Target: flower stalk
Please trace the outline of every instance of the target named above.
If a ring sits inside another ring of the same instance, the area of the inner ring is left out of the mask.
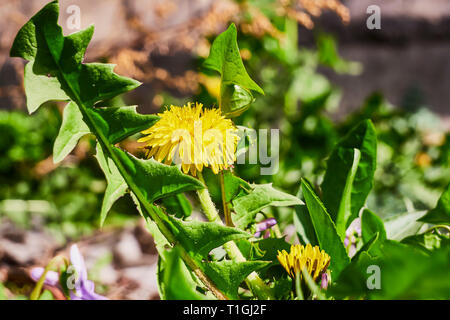
[[[41,294],[42,289],[44,285],[45,284],[46,284],[47,275],[51,272],[51,269],[61,264],[61,261],[67,267],[69,263],[66,259],[61,256],[57,256],[52,259],[44,269],[37,282],[35,287],[30,295],[30,300],[38,300]]]
[[[251,272],[247,277],[245,281],[248,286],[255,296],[263,300],[270,300],[274,298],[270,290],[264,282],[258,275],[256,272]],[[220,217],[210,196],[209,192],[207,188],[203,189],[197,190],[197,194],[201,205],[207,219],[211,222],[215,222],[220,224],[224,224],[223,223]],[[224,248],[231,260],[238,262],[243,262],[247,261],[237,246],[234,241],[229,241],[223,245]],[[197,172],[197,177],[202,183],[206,185],[201,172]]]
[[[231,216],[231,213],[228,204],[226,200],[226,189],[224,179],[224,174],[222,170],[219,175],[220,179],[221,194],[222,198],[223,208],[224,213],[225,223],[227,226],[234,227]]]

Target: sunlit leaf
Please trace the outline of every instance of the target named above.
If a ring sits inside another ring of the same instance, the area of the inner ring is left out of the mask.
[[[450,183],[446,189],[443,193],[438,201],[437,206],[433,209],[429,211],[426,215],[419,219],[419,221],[436,224],[445,224],[450,225]]]
[[[366,242],[363,245],[358,251],[352,258],[352,262],[355,260],[359,259],[359,256],[364,253],[374,257],[375,256],[376,256],[380,253],[379,248],[381,244],[382,246],[382,241],[378,241],[379,237],[379,233],[377,232]]]
[[[253,90],[262,94],[265,92],[250,78],[245,68],[240,55],[237,40],[237,32],[235,24],[231,24],[229,28],[218,36],[212,44],[209,57],[204,61],[204,66],[219,72],[221,75],[221,93],[220,104],[223,114],[230,116],[236,116],[245,111],[253,100],[250,90]]]
[[[251,186],[245,181],[235,175],[230,171],[227,170],[222,173],[224,177],[225,192],[226,202],[230,202],[239,195],[243,193],[245,194],[247,190],[251,190]],[[213,201],[217,204],[222,205],[222,197],[220,183],[220,176],[215,174],[209,168],[204,168],[202,173],[209,192]]]
[[[408,236],[416,234],[424,226],[424,222],[419,222],[419,219],[427,213],[424,210],[419,212],[409,212],[397,215],[384,221],[384,225],[386,232],[387,238],[393,240],[401,240]]]
[[[236,84],[231,85],[226,85],[221,87],[223,91],[221,95],[221,100],[222,112],[229,117],[234,117],[238,116],[248,109],[255,100],[251,92],[243,88]]]
[[[111,98],[135,88],[141,84],[137,81],[117,75],[113,71],[114,65],[96,63],[82,64],[84,57],[85,51],[91,39],[94,30],[93,26],[65,37],[62,32],[62,28],[57,24],[59,12],[59,2],[55,1],[48,4],[25,24],[18,33],[14,41],[10,54],[14,57],[21,57],[33,63],[33,65],[27,67],[28,73],[28,88],[27,92],[30,112],[34,111],[45,99],[46,94],[49,100],[67,100],[62,91],[69,97],[77,103],[81,102],[86,106],[91,106],[97,102]],[[43,81],[48,85],[41,87],[41,91],[36,90],[37,80],[41,76],[56,77],[61,85],[59,86],[52,80]]]
[[[212,249],[216,248],[229,241],[250,237],[251,235],[238,229],[230,227],[227,227],[217,223],[196,221],[185,221],[169,216],[170,221],[174,224],[178,231],[177,237],[186,248],[190,252],[201,257],[207,257],[209,253]]]
[[[450,262],[449,246],[437,249],[428,255],[413,247],[387,240],[381,248],[382,255],[375,259],[365,252],[358,259],[354,259],[350,265],[342,272],[335,285],[328,290],[338,299],[349,297],[355,299],[359,298],[376,299],[450,299],[450,281],[447,275]],[[375,283],[378,276],[379,287],[368,287]]]
[[[227,84],[236,84],[247,89],[256,91],[263,94],[263,91],[248,75],[242,62],[237,42],[237,30],[235,25],[231,24],[227,30],[219,35],[214,41],[211,47],[210,55],[209,56],[204,63],[205,66],[219,72],[222,76],[222,83]]]
[[[162,203],[166,210],[169,214],[173,214],[178,218],[185,218],[190,216],[192,212],[192,206],[191,204],[185,195],[181,193],[180,193],[173,196],[166,197],[162,199]]]
[[[155,115],[147,115],[136,113],[136,106],[123,106],[121,107],[116,107],[98,108],[88,109],[94,119],[103,130],[109,141],[114,144],[123,140],[141,131],[150,127],[158,121],[159,117]]]
[[[448,235],[438,233],[436,229],[432,232],[428,232],[420,234],[407,237],[402,240],[402,243],[409,244],[407,245],[415,246],[420,249],[424,250],[427,252],[432,251],[436,249],[450,245],[450,239]]]
[[[383,221],[374,213],[368,209],[364,209],[361,216],[361,226],[362,238],[365,244],[366,243],[371,240],[372,237],[377,233],[379,234],[378,239],[380,241],[384,241],[386,238],[386,233]]]
[[[165,165],[152,159],[145,160],[136,158],[132,155],[117,148],[114,148],[114,152],[123,164],[128,174],[148,200],[151,203],[160,198],[173,195],[182,192],[195,190],[204,188],[203,184],[198,180],[190,176],[184,174],[175,166],[171,166]]]
[[[220,290],[226,294],[231,299],[238,299],[238,288],[239,286],[249,274],[264,267],[271,262],[257,261],[236,262],[232,261],[221,261],[219,262],[207,262],[203,264],[205,272],[214,282]]]
[[[261,185],[254,185],[253,188],[249,194],[237,198],[232,201],[234,210],[236,214],[232,216],[233,222],[237,227],[245,229],[251,221],[252,222],[257,213],[269,206],[284,206],[303,205],[303,203],[300,199],[296,197],[273,188],[271,184],[265,184]]]
[[[101,147],[98,143],[96,157],[101,168],[105,175],[107,181],[107,185],[103,199],[100,217],[100,225],[103,225],[109,211],[114,203],[126,193],[128,187],[113,161],[110,157],[106,157]]]
[[[43,104],[48,101],[63,101],[71,99],[67,95],[65,91],[61,88],[61,84],[57,78],[46,76],[48,75],[41,75],[34,73],[33,68],[34,62],[30,62],[25,66],[24,77],[24,85],[25,91],[27,98],[27,107],[30,114],[34,112]]]
[[[323,202],[331,217],[337,223],[339,220],[339,232],[342,239],[342,230],[346,228],[358,215],[360,210],[364,205],[367,197],[373,185],[373,179],[376,166],[376,157],[377,143],[375,130],[371,120],[365,120],[349,132],[335,147],[327,162],[327,170],[321,187],[323,192]],[[360,156],[355,174],[350,185],[348,183],[349,179],[353,174],[353,164],[355,164],[355,154],[354,149],[360,150]],[[342,208],[347,206],[346,202],[351,200],[350,212],[349,214]],[[351,195],[346,193],[351,186]],[[345,214],[344,218],[341,216]]]
[[[253,260],[276,261],[278,264],[277,259],[278,251],[284,250],[289,251],[291,246],[284,238],[276,238],[268,237],[270,238],[263,239],[256,241],[252,242],[255,253],[252,256]]]
[[[350,261],[342,241],[337,232],[334,224],[322,203],[318,197],[314,192],[311,186],[304,178],[302,181],[302,189],[305,200],[314,228],[320,248],[330,255],[331,259],[329,268],[332,270],[332,277],[338,277],[339,273],[348,265]]]
[[[351,209],[352,201],[353,185],[356,174],[361,157],[361,152],[357,149],[338,148],[335,153],[339,160],[332,158],[328,161],[339,162],[342,167],[340,169],[346,171],[347,175],[343,188],[341,198],[335,220],[336,230],[341,239],[345,239],[345,234],[347,227],[347,223],[352,215],[352,207]],[[335,170],[338,168],[329,168]]]
[[[63,160],[75,147],[79,139],[85,135],[91,133],[89,128],[84,121],[81,113],[78,107],[75,103],[71,102],[65,107],[63,114],[63,118],[61,126],[58,135],[55,140],[53,150],[53,160],[55,164]]]
[[[158,262],[158,286],[161,298],[164,300],[200,300],[211,299],[211,297],[207,297],[196,290],[197,283],[194,280],[194,276],[186,266],[180,256],[176,247],[174,249],[161,251]]]
[[[309,243],[313,246],[318,245],[318,243],[311,217],[306,206],[295,206],[295,213],[293,218],[294,222],[294,225],[296,229],[297,235],[301,244],[305,245]],[[302,188],[299,188],[298,195],[297,195],[299,199],[303,199]]]

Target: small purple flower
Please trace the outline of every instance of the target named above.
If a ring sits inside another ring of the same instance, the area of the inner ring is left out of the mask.
[[[348,249],[348,253],[349,257],[353,257],[356,253],[356,239],[357,241],[355,234],[359,237],[361,237],[361,219],[359,218],[355,218],[349,226],[346,231],[346,237],[344,241],[344,246]]]
[[[329,282],[329,276],[327,272],[324,272],[321,277],[321,289],[327,289]]]
[[[71,246],[70,253],[70,259],[71,265],[66,272],[71,273],[76,273],[76,278],[74,284],[67,283],[69,289],[74,289],[75,291],[71,291],[70,296],[72,300],[108,300],[107,298],[94,292],[95,286],[93,282],[87,279],[87,271],[84,260],[76,244]],[[57,286],[59,282],[59,274],[54,271],[48,271],[45,277],[44,284],[51,286]],[[30,275],[33,280],[38,282],[44,271],[44,268],[38,267],[32,269]],[[70,275],[69,279],[73,277]]]
[[[57,272],[53,271],[48,271],[46,274],[44,282],[45,285],[53,286],[57,286],[59,282],[59,275]],[[45,269],[42,267],[35,267],[31,269],[30,275],[32,279],[36,282],[38,282],[43,274]]]
[[[71,292],[71,300],[107,300],[107,298],[98,294],[94,293],[95,286],[93,282],[87,279],[87,270],[85,264],[84,259],[79,250],[76,244],[71,246],[70,253],[70,261],[76,272],[78,277],[75,283],[75,292]]]
[[[254,235],[254,237],[260,237],[262,232],[269,229],[275,225],[277,224],[277,222],[275,218],[268,218],[256,224],[256,232]],[[267,238],[269,234],[266,232],[264,236],[264,238]]]

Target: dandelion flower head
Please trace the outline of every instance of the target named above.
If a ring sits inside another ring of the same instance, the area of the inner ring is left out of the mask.
[[[171,106],[157,116],[161,118],[156,124],[141,133],[145,135],[137,141],[145,143],[146,155],[147,159],[153,157],[156,161],[168,164],[181,164],[181,168],[184,173],[189,173],[194,176],[205,167],[210,167],[215,174],[222,170],[228,169],[236,160],[235,152],[238,140],[238,131],[231,120],[224,117],[217,108],[206,109],[199,103],[189,103],[183,107]]]
[[[321,249],[317,246],[312,247],[309,243],[305,246],[297,244],[298,245],[292,245],[289,254],[284,250],[278,252],[277,258],[291,278],[295,278],[297,274],[301,274],[304,268],[311,276],[315,280],[325,272],[330,262],[330,256],[323,250],[319,250]]]

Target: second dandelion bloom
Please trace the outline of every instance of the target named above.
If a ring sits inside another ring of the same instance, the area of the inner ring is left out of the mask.
[[[167,164],[181,164],[181,168],[184,173],[189,173],[194,176],[205,167],[210,167],[215,174],[222,170],[227,169],[236,161],[235,151],[239,138],[237,129],[231,120],[222,116],[219,109],[214,108],[208,109],[199,103],[189,103],[183,107],[173,106],[159,114],[160,120],[150,128],[141,132],[145,135],[137,141],[145,143],[146,157],[151,157],[160,162]]]
[[[315,281],[325,273],[330,263],[330,257],[324,250],[320,250],[319,246],[312,246],[309,243],[305,246],[301,245],[292,245],[289,253],[284,250],[278,252],[277,259],[293,280],[297,275],[301,275],[302,270],[305,269],[312,278]]]

